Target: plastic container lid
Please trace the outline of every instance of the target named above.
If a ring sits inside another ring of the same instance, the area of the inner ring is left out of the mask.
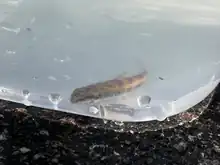
[[[64,1],[55,0],[37,1],[24,0],[16,1],[2,0],[0,4],[0,83],[1,87],[0,98],[29,105],[41,107],[87,116],[112,120],[136,122],[141,121],[161,120],[184,111],[198,103],[214,90],[220,79],[220,54],[219,42],[220,14],[218,10],[220,5],[217,1],[207,2],[175,1],[175,5],[171,0],[166,2],[149,0],[145,1],[114,1],[108,2],[99,0],[89,1],[68,0]]]

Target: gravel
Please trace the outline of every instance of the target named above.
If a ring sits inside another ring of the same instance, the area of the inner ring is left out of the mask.
[[[4,101],[0,101],[0,106],[1,110],[0,115],[0,165],[8,164],[25,165],[40,165],[44,164],[53,165],[97,165],[101,164],[118,165],[156,165],[220,165],[220,87],[218,87],[214,98],[209,107],[205,107],[203,103],[198,105],[186,112],[172,117],[161,123],[156,121],[151,122],[133,123],[103,122],[103,120],[80,116],[46,110],[34,107],[26,107],[22,105]],[[205,101],[206,105],[209,102]]]

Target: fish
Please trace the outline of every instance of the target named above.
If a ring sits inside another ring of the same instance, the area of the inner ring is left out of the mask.
[[[91,101],[98,100],[103,98],[115,96],[128,92],[132,91],[132,90],[137,88],[144,84],[146,80],[147,71],[144,71],[140,73],[132,76],[124,77],[126,76],[122,77],[121,76],[113,79],[100,82],[81,87],[74,90],[73,91],[71,95],[70,100],[73,103],[75,103],[87,101]]]

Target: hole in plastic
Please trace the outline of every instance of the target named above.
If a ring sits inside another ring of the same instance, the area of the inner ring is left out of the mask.
[[[149,96],[140,96],[139,98],[138,96],[137,103],[138,101],[138,106],[141,107],[146,107],[144,108],[149,107],[151,107],[149,105],[151,101],[151,97]]]
[[[54,93],[50,93],[52,94],[49,94],[48,98],[54,105],[58,105],[59,103],[62,99],[63,98],[59,95],[61,94]]]
[[[92,106],[90,107],[89,108],[89,112],[93,114],[98,114],[100,110],[96,107]]]
[[[29,90],[25,89],[22,91],[22,93],[25,99],[29,99],[27,98],[31,95],[30,94]]]

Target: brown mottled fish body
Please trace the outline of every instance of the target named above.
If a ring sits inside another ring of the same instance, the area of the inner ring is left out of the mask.
[[[122,93],[128,92],[140,86],[146,81],[146,78],[147,72],[145,71],[141,73],[134,76],[118,78],[97,83],[86,86],[79,88],[75,89],[71,95],[70,101],[73,103],[84,101],[94,100],[113,96],[118,95]]]

